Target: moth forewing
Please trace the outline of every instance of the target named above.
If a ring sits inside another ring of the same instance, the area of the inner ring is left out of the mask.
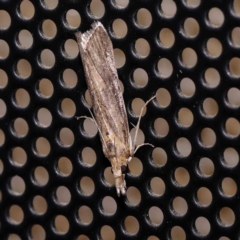
[[[126,184],[124,179],[125,175],[122,170],[126,167],[132,156],[134,151],[130,134],[125,106],[122,94],[120,88],[114,59],[113,48],[111,41],[103,25],[99,22],[92,23],[92,29],[82,34],[76,32],[76,36],[78,43],[82,60],[87,83],[92,102],[95,119],[100,134],[104,155],[110,160],[112,167],[112,171],[115,178],[115,183],[118,196],[119,194],[125,195],[126,191]]]

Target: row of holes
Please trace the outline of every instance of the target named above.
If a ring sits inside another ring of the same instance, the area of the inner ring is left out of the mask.
[[[226,197],[232,197],[236,195],[237,191],[237,185],[235,181],[229,177],[225,177],[221,182],[220,190],[222,195]],[[19,196],[24,194],[26,187],[24,180],[19,176],[13,176],[9,182],[9,191],[12,195]],[[153,177],[149,183],[149,188],[150,192],[153,196],[158,197],[164,195],[165,191],[165,183],[161,178],[157,177]],[[91,196],[95,191],[95,186],[94,181],[89,177],[85,176],[80,179],[78,192],[82,194],[87,196]],[[208,207],[212,202],[212,194],[210,190],[206,187],[202,187],[197,190],[196,199],[197,203],[204,207]],[[47,184],[49,180],[49,176],[47,170],[42,167],[36,167],[33,174],[34,183],[39,186],[43,187]],[[184,187],[190,182],[190,178],[188,173],[185,168],[180,167],[175,170],[173,182],[177,182],[179,186]],[[65,186],[61,186],[57,188],[55,194],[56,198],[56,202],[62,205],[69,205],[71,198],[71,194]],[[127,190],[127,198],[131,206],[136,206],[140,204],[142,198],[139,190],[135,187],[129,186]],[[110,186],[114,186],[115,180],[112,174],[110,174],[109,169],[111,167],[107,167],[104,172],[105,182]],[[185,208],[184,212],[182,214],[180,209],[178,209],[173,206],[174,211],[178,214],[182,216],[186,214],[188,208],[182,206],[182,210]],[[114,214],[115,211],[111,213],[107,211],[103,211],[107,214]]]
[[[215,27],[220,27],[224,24],[225,18],[223,12],[219,8],[215,7],[208,10],[208,21],[209,21],[208,25]],[[176,15],[177,11],[177,7],[174,1],[170,0],[163,0],[160,5],[160,13],[163,18],[172,18]],[[138,23],[143,27],[149,27],[152,22],[152,17],[150,12],[147,9],[143,8],[139,9],[136,15]],[[98,0],[92,0],[90,6],[90,16],[94,16],[94,18],[102,18],[105,13],[104,5],[102,1]],[[20,5],[20,15],[26,19],[30,19],[34,17],[35,11],[33,4],[29,1],[23,1]],[[66,18],[68,25],[72,28],[78,28],[81,22],[81,17],[77,11],[70,9],[66,14]],[[239,15],[240,10],[238,4],[239,4],[237,0],[234,0],[232,5],[234,14]],[[198,4],[191,4],[192,0],[190,1],[188,0],[185,6],[191,8],[196,7],[200,4],[200,0],[198,0]],[[52,6],[45,0],[45,5],[47,5],[48,9],[52,9],[57,7],[57,4]],[[125,2],[122,0],[115,0],[116,3],[121,2]],[[120,3],[120,7],[124,7],[124,4]],[[54,0],[50,3],[53,4]],[[10,23],[10,16],[9,21]],[[7,28],[8,26],[4,27]]]
[[[198,63],[196,52],[191,48],[184,48],[179,59],[179,60],[183,67],[193,68]],[[157,62],[156,66],[159,76],[164,79],[170,77],[173,73],[173,67],[171,62],[166,58],[162,58]],[[20,59],[16,65],[16,73],[19,77],[23,79],[27,79],[31,75],[32,71],[31,65],[26,59]],[[55,57],[53,52],[48,49],[44,49],[40,54],[40,66],[47,68],[53,68],[55,64]],[[134,50],[137,54],[137,58],[143,58],[148,56],[150,52],[150,47],[148,43],[145,39],[141,38],[136,41]],[[78,55],[78,46],[75,40],[70,39],[65,42],[64,47],[64,53],[68,59],[71,58],[76,58]],[[207,41],[207,52],[206,56],[210,58],[217,57],[223,52],[216,49],[219,42],[212,38]],[[240,76],[240,71],[238,67],[240,64],[240,59],[234,56],[228,63],[227,71],[235,78]],[[117,68],[120,68],[124,66],[126,62],[126,58],[124,52],[119,49],[114,49],[114,54]],[[9,47],[6,41],[0,39],[0,56],[3,60],[9,56]],[[212,45],[212,48],[208,47]],[[222,49],[222,47],[219,48]]]
[[[227,166],[229,168],[233,168],[237,166],[239,162],[239,156],[237,152],[234,148],[226,148],[223,152],[222,156],[223,166]],[[20,147],[14,147],[10,155],[13,165],[17,167],[21,167],[25,165],[27,161],[27,155],[24,149]],[[86,147],[82,150],[80,158],[82,162],[81,164],[86,167],[92,167],[96,162],[96,154],[94,150],[90,147]],[[209,177],[213,175],[214,171],[214,164],[212,160],[208,158],[204,157],[199,160],[199,164],[198,168],[201,175],[205,177]],[[163,167],[168,161],[166,152],[162,148],[156,147],[152,153],[152,157],[153,165],[157,167]],[[58,164],[59,173],[63,176],[67,176],[71,174],[72,170],[72,166],[71,162],[68,158],[64,157],[59,159]],[[143,169],[141,162],[138,158],[134,157],[132,161],[129,164],[129,168],[132,174],[137,176],[141,174]],[[175,177],[179,185],[187,185],[188,181],[180,183],[179,179],[177,171]],[[4,172],[3,171],[3,164],[0,159],[0,173]],[[188,176],[187,179],[189,179],[189,174],[186,170],[184,175],[182,169],[181,174],[182,175]],[[113,180],[107,180],[107,182],[113,184]],[[108,176],[108,173],[105,175]],[[108,172],[110,173],[110,169]],[[108,179],[108,177],[105,178]]]
[[[231,209],[227,207],[220,208],[219,214],[220,224],[224,227],[228,227],[234,223],[235,217],[234,213]],[[154,226],[158,226],[162,224],[164,217],[162,212],[159,208],[154,206],[150,208],[147,215],[149,217],[146,220],[148,223]],[[24,218],[24,214],[22,208],[17,205],[12,205],[9,209],[8,214],[8,218],[9,222],[15,225],[21,223]],[[89,207],[85,206],[81,206],[78,210],[77,217],[77,223],[87,225],[91,223],[93,219],[93,212]],[[196,234],[199,235],[206,236],[210,231],[211,227],[209,222],[207,218],[200,216],[195,220],[195,224]],[[56,231],[60,234],[66,234],[69,229],[69,223],[67,218],[62,215],[57,215],[54,220],[54,227]],[[127,216],[124,221],[124,228],[128,234],[134,235],[138,233],[139,229],[139,225],[138,221],[135,217],[131,216]],[[110,197],[105,197],[111,199],[111,201],[115,201]],[[41,197],[37,200],[43,201]]]

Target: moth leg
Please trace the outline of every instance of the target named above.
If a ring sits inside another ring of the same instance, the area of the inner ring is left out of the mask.
[[[133,154],[135,154],[140,147],[147,145],[153,147],[155,146],[149,143],[144,143],[142,144],[141,144],[137,146],[136,147]]]
[[[144,105],[141,109],[139,118],[138,119],[137,125],[136,126],[136,130],[133,142],[134,149],[135,147],[134,153],[142,146],[147,145],[154,146],[148,143],[146,143],[136,146],[136,142],[137,136],[139,129],[140,123],[144,108],[148,105],[148,103],[152,101],[155,97],[156,98],[157,95],[155,95],[149,99]]]

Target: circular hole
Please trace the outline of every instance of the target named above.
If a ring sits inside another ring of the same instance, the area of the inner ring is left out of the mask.
[[[142,175],[141,174],[143,170],[143,166],[141,162],[138,158],[134,157],[133,157],[131,161],[128,164],[129,169],[131,173],[132,174],[136,176]]]
[[[95,122],[94,122],[90,119],[86,118],[88,119],[85,119],[83,123],[84,133],[87,137],[92,137],[96,135],[98,131],[97,127]]]
[[[152,22],[152,18],[151,14],[147,9],[143,8],[142,8],[140,9],[139,9],[136,16],[137,18],[137,23],[138,23],[140,27],[142,27],[146,28],[150,26]]]
[[[21,78],[26,79],[30,76],[32,72],[32,68],[30,63],[26,60],[24,59],[22,59],[18,61],[17,66],[17,75]]]
[[[31,19],[34,15],[35,14],[35,10],[34,5],[30,2],[32,1],[22,1],[20,5],[20,14],[23,18],[27,20]]]
[[[0,89],[2,89],[6,87],[8,83],[8,77],[5,71],[1,69],[0,70]]]
[[[117,7],[120,8],[126,8],[128,6],[129,2],[129,0],[115,0],[114,3],[116,3]]]
[[[170,105],[171,101],[171,96],[169,92],[169,91],[164,88],[160,88],[159,90],[158,88],[156,95],[157,95],[156,98],[159,105],[159,106],[164,108]]]
[[[134,112],[135,116],[140,116],[141,110],[145,104],[145,103],[142,99],[138,98],[137,98],[133,99],[133,100],[131,104],[132,111]],[[146,113],[146,106],[143,111],[142,115],[143,117]]]
[[[32,239],[41,240],[45,240],[46,238],[46,233],[44,229],[41,225],[35,224],[31,227],[31,237]]]
[[[204,128],[201,132],[201,136],[200,136],[202,143],[205,147],[213,147],[215,145],[216,141],[216,135],[214,131],[212,129],[208,128]]]
[[[229,103],[231,106],[232,107],[236,108],[240,106],[240,90],[236,88],[230,88],[227,93],[227,99]]]
[[[143,144],[145,142],[145,138],[144,134],[141,129],[139,129],[137,134],[136,145],[137,146]],[[131,135],[131,139],[134,139],[136,131],[136,128],[132,128],[134,129],[131,129],[130,134]]]
[[[33,210],[39,215],[44,215],[42,214],[46,213],[47,209],[48,205],[47,207],[47,202],[44,197],[43,197],[39,195],[38,195],[34,197],[32,203]]]
[[[66,98],[62,100],[61,104],[61,108],[62,112],[65,117],[73,117],[75,115],[76,111],[76,107],[74,102],[72,102],[74,101],[68,98]]]
[[[175,13],[176,15],[177,8],[175,2],[172,0],[162,0],[160,8],[161,8],[160,10],[162,13],[163,17],[167,18],[171,18],[174,17]]]
[[[80,26],[81,22],[81,17],[79,13],[75,10],[73,9],[71,9],[67,11],[66,16],[66,21],[70,28],[78,28]]]
[[[171,240],[186,240],[186,234],[184,230],[180,227],[178,226],[174,226],[171,230],[170,234],[171,236]]]
[[[76,41],[72,39],[68,39],[66,42],[65,40],[64,49],[68,58],[76,58],[79,53],[79,49]]]
[[[97,19],[102,18],[105,12],[105,7],[102,1],[98,0],[92,0],[90,4],[90,9],[91,15]]]
[[[12,205],[9,210],[8,215],[9,215],[8,218],[11,224],[18,225],[23,222],[24,217],[24,213],[21,207],[17,205]]]
[[[28,92],[24,89],[21,88],[17,90],[15,94],[15,99],[14,99],[17,106],[18,104],[18,107],[24,108],[28,106],[30,102],[30,97]]]
[[[188,209],[188,205],[185,199],[181,197],[175,197],[172,203],[172,207],[175,212],[178,216],[183,216],[187,213]]]
[[[209,206],[212,202],[212,195],[211,191],[207,188],[206,187],[202,187],[198,189],[197,194],[197,199],[200,204],[205,207]]]
[[[141,201],[141,194],[139,190],[135,187],[129,187],[127,190],[127,198],[131,205],[131,206],[134,205],[134,206],[138,205]]]
[[[220,75],[218,71],[214,68],[209,68],[205,71],[204,76],[204,77],[208,87],[214,88],[218,86],[220,82]]]
[[[78,211],[78,217],[81,224],[88,225],[92,222],[93,218],[93,214],[91,209],[89,207],[85,206],[81,206]]]
[[[208,53],[211,57],[215,58],[220,56],[222,52],[222,45],[218,39],[214,38],[210,38],[207,42],[206,46],[207,48]]]
[[[4,117],[7,111],[7,108],[5,103],[1,98],[0,101],[0,118]]]
[[[233,148],[228,148],[226,149],[225,149],[223,154],[224,162],[227,166],[232,168],[237,166],[239,162],[239,156],[237,151]]]
[[[183,138],[179,138],[176,143],[176,147],[179,155],[181,156],[179,157],[185,157],[189,156],[192,150],[192,148],[191,144],[188,139],[181,137]]]
[[[90,95],[89,90],[86,90],[85,95],[85,101],[87,104],[90,109],[92,106],[92,101]]]
[[[210,98],[206,98],[203,102],[203,108],[204,114],[208,117],[215,117],[217,115],[218,111],[219,107],[218,109],[218,105],[217,103],[214,99]]]
[[[49,142],[46,138],[42,137],[39,137],[36,142],[35,145],[36,152],[38,155],[43,157],[48,155],[50,153],[51,147]]]
[[[38,90],[40,95],[43,97],[48,98],[52,96],[54,90],[53,85],[51,81],[45,78],[44,78],[40,80],[37,87]]]
[[[195,222],[195,225],[197,232],[200,236],[204,236],[208,235],[211,229],[210,223],[209,223],[208,219],[207,219],[204,217],[198,217]]]
[[[231,35],[231,40],[233,45],[238,48],[240,47],[240,37],[239,39],[240,33],[240,27],[236,27],[232,30]]]
[[[72,173],[73,167],[71,161],[66,157],[61,157],[58,161],[58,167],[57,165],[58,171],[62,176],[68,176]]]
[[[165,185],[164,181],[160,178],[158,177],[154,177],[153,179],[152,177],[150,184],[151,190],[153,195],[162,196],[164,193],[166,188]]]
[[[49,127],[51,125],[52,121],[52,116],[51,112],[47,109],[46,108],[42,108],[38,110],[37,114],[37,118],[38,124],[42,127]]]
[[[64,235],[62,234],[66,234],[69,230],[69,223],[68,219],[64,216],[63,215],[59,215],[55,217],[54,224],[55,229],[58,233],[59,234]]]
[[[178,185],[182,186],[186,186],[189,182],[190,180],[190,176],[188,172],[185,168],[181,167],[180,167],[176,169],[174,173],[175,181],[176,181]]]
[[[182,126],[186,127],[190,127],[192,125],[194,117],[193,119],[193,115],[190,109],[186,108],[181,108],[178,112],[178,121]]]
[[[211,8],[208,14],[208,18],[210,23],[212,27],[217,27],[217,28],[222,26],[224,22],[225,18],[224,20],[224,15],[222,11],[218,8],[214,7],[215,8]]]
[[[235,222],[235,215],[232,209],[228,207],[224,207],[220,210],[219,215],[220,219],[223,227],[227,227],[232,226]]]
[[[183,24],[185,35],[188,37],[196,37],[199,33],[199,25],[197,21],[193,18],[187,18],[184,22],[184,26]]]
[[[134,70],[133,74],[133,78],[134,82],[137,87],[145,87],[147,85],[148,81],[148,76],[147,72],[143,69],[142,68],[138,68]]]
[[[82,177],[80,181],[80,184],[81,192],[83,192],[83,194],[89,196],[93,194],[95,190],[95,185],[93,181],[90,177],[85,177],[87,176],[83,177]]]
[[[11,24],[11,18],[8,12],[4,10],[0,10],[0,28],[1,30],[5,30],[9,28]]]
[[[116,236],[114,230],[112,229],[113,228],[107,225],[105,225],[101,228],[100,232],[101,238],[103,240],[112,240],[116,239]]]
[[[229,68],[230,74],[234,77],[235,77],[239,78],[240,76],[240,67],[239,69],[240,63],[240,58],[235,57],[231,59],[229,63]]]
[[[161,148],[157,147],[156,149],[155,147],[152,153],[152,158],[154,162],[154,165],[160,166],[164,166],[167,162],[167,155],[165,151],[166,150],[164,150]]]
[[[69,190],[69,189],[64,186],[61,186],[57,188],[56,193],[56,199],[58,203],[62,205],[66,205],[70,203],[71,199],[71,194]]]
[[[91,240],[85,235],[81,235],[75,240]]]
[[[112,24],[112,28],[116,37],[119,38],[124,38],[126,35],[128,31],[128,29],[127,25],[124,20],[123,20],[119,18],[117,19],[115,19]]]
[[[239,0],[234,0],[232,5],[234,13],[238,16],[240,16],[240,5]]]
[[[15,166],[21,166],[25,165],[27,160],[27,156],[25,150],[23,148],[19,147],[16,147],[12,149],[11,154],[11,158]]]
[[[200,159],[199,164],[199,169],[201,173],[204,177],[209,177],[213,175],[214,171],[214,165],[211,159],[204,157]]]
[[[69,88],[74,88],[76,85],[78,80],[77,75],[75,71],[69,68],[67,69],[65,69],[63,73],[63,74],[62,78],[63,76],[64,85]]]
[[[103,198],[102,202],[102,206],[104,213],[108,215],[112,215],[115,214],[116,210],[117,210],[117,206],[116,201],[111,197],[107,196]]]
[[[115,179],[112,173],[112,169],[111,167],[107,167],[104,171],[104,179],[105,183],[109,186],[114,186],[115,184]]]
[[[39,186],[43,186],[47,184],[49,180],[49,175],[47,171],[44,167],[38,166],[40,167],[36,167],[34,171],[34,175],[35,183]]]
[[[154,131],[156,132],[158,136],[162,137],[166,137],[168,135],[169,131],[169,127],[168,123],[165,119],[161,118],[157,118],[154,122]]]
[[[33,37],[31,33],[27,30],[23,29],[25,30],[21,30],[18,35],[18,40],[20,45],[19,46],[24,49],[28,49],[31,48],[31,47],[33,43]]]
[[[50,39],[54,38],[55,37],[57,33],[57,29],[56,25],[52,20],[48,19],[46,20],[44,20],[42,24],[42,31],[45,38]]]
[[[231,240],[227,237],[223,236],[224,237],[220,237],[219,240]]]
[[[94,165],[96,162],[96,155],[95,151],[91,148],[90,147],[86,147],[82,150],[81,154],[81,158],[83,161],[84,165],[86,165],[90,167]]]
[[[125,65],[126,59],[125,55],[123,51],[119,49],[114,49],[114,56],[116,67],[119,68],[123,67]]]
[[[161,209],[155,206],[154,206],[150,208],[148,212],[148,216],[150,221],[153,226],[158,226],[162,224],[164,218],[163,213]]]
[[[25,191],[26,186],[24,180],[19,176],[15,176],[11,178],[10,183],[10,190],[13,195],[22,195]]]
[[[49,9],[55,9],[58,5],[58,0],[44,0],[44,2],[45,6]]]
[[[225,178],[224,178],[221,185],[222,187],[223,195],[224,193],[227,197],[231,197],[235,195],[237,191],[237,186],[236,182],[231,178],[227,177]]]
[[[172,47],[175,41],[175,38],[174,34],[171,29],[167,28],[163,28],[160,32],[159,35],[160,45],[166,48],[168,48]]]
[[[169,60],[165,58],[161,58],[158,62],[157,67],[159,76],[162,78],[166,78],[170,77],[173,72],[173,68],[172,64]]]
[[[240,124],[238,120],[234,118],[228,118],[225,124],[225,129],[227,133],[228,134],[232,137],[237,137],[240,133]]]
[[[5,136],[4,132],[0,129],[0,148],[5,142]]]
[[[201,0],[185,0],[185,1],[189,7],[194,8],[195,8],[199,6],[201,2]]]
[[[74,142],[74,135],[72,131],[68,128],[64,127],[66,128],[62,128],[59,133],[59,139],[61,143],[62,146],[67,147],[71,146]]]
[[[183,66],[187,67],[188,68],[192,68],[196,65],[198,60],[196,52],[191,48],[185,48],[182,52],[181,58]]]
[[[180,92],[182,96],[187,97],[192,97],[194,94],[196,89],[195,86],[194,82],[191,79],[187,78],[183,78],[180,83],[180,91],[182,92]]]
[[[137,234],[137,233],[139,230],[139,225],[138,221],[135,217],[131,216],[129,216],[125,218],[124,222],[124,226],[126,230],[129,233],[127,234],[133,235]]]
[[[150,236],[150,238],[149,236],[147,240],[160,240],[158,237],[154,236]]]
[[[7,43],[8,42],[3,41],[5,40],[0,39],[0,59],[4,59],[8,57],[9,53],[9,47]]]
[[[7,240],[22,240],[18,235],[14,234],[9,234]]]
[[[41,53],[40,55],[40,59],[41,63],[44,68],[52,68],[55,64],[55,56],[52,51],[48,49],[44,49]]]
[[[16,136],[19,137],[25,137],[27,135],[29,128],[27,123],[24,119],[20,118],[17,118],[14,122],[13,126],[13,130]]]

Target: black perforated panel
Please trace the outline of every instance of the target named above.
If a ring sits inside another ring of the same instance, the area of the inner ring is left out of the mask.
[[[15,240],[71,239],[84,240],[104,239],[176,240],[195,239],[233,240],[240,238],[240,195],[239,191],[240,171],[239,159],[240,147],[240,1],[168,0],[120,0],[116,1],[82,0],[38,0],[32,1],[0,0],[0,239]],[[128,189],[126,197],[117,197],[109,161],[104,157],[96,127],[90,120],[77,120],[74,116],[89,116],[87,105],[91,105],[76,41],[73,34],[77,31],[87,31],[94,20],[100,20],[107,30],[113,43],[119,76],[123,87],[129,122],[135,124],[141,107],[150,97],[157,93],[157,98],[148,105],[142,120],[138,143],[151,142],[155,147],[146,146],[139,149],[129,166],[130,170],[126,177]]]

